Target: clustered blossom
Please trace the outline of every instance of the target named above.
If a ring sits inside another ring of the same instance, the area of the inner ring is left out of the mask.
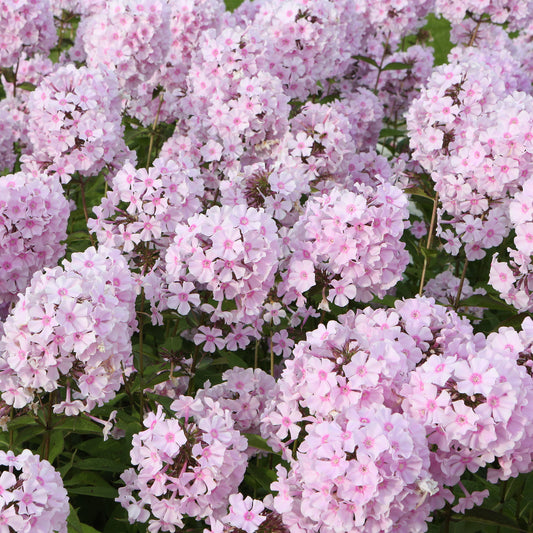
[[[270,486],[276,493],[271,508],[281,514],[285,526],[305,531],[353,531],[361,527],[370,532],[395,531],[399,527],[414,531],[425,531],[429,512],[454,499],[447,487],[455,485],[467,468],[473,472],[491,463],[500,467],[490,471],[489,480],[506,479],[529,469],[532,463],[530,418],[533,404],[533,383],[528,355],[533,341],[533,321],[526,319],[520,334],[511,328],[503,328],[487,337],[474,333],[469,322],[426,297],[395,302],[395,309],[351,312],[307,334],[307,339],[297,344],[278,383],[278,396],[270,403],[262,420],[262,433],[274,449],[281,450],[290,467],[277,466],[278,480]]]
[[[67,236],[67,226],[70,208],[58,179],[38,174],[34,176],[24,171],[0,177],[0,304],[9,304],[15,301],[18,294],[26,289],[34,273],[42,268],[55,265],[65,251],[64,241]]]
[[[177,164],[173,158],[160,157],[147,169],[136,169],[131,162],[127,162],[112,179],[110,189],[100,205],[93,209],[97,218],[89,220],[89,229],[95,232],[100,244],[121,250],[129,258],[131,267],[140,262],[142,272],[148,272],[153,266],[160,253],[166,250],[172,240],[176,224],[186,220],[201,209],[200,198],[204,192],[202,179],[193,162],[185,158],[179,158]]]
[[[510,261],[506,263],[498,260],[497,253],[493,257],[489,280],[490,284],[497,290],[506,301],[521,311],[533,311],[533,178],[529,178],[524,184],[522,190],[515,194],[514,198],[509,205],[509,216],[515,233],[514,242],[515,249],[509,249]]]
[[[112,0],[83,20],[77,36],[82,42],[88,66],[95,68],[103,64],[115,72],[120,86],[128,95],[138,84],[149,79],[164,61],[171,42],[169,17],[170,13],[168,2],[163,0]]]
[[[193,58],[197,51],[197,45],[203,32],[211,28],[218,28],[228,14],[223,0],[175,0],[169,3],[170,13],[170,26],[171,44],[164,61],[150,79],[139,84],[134,90],[128,103],[128,113],[137,118],[145,124],[151,124],[158,112],[160,121],[171,122],[180,118],[182,110],[180,101],[187,92],[187,78]],[[158,96],[154,98],[154,92],[157,93],[163,89],[162,99]]]
[[[173,531],[184,526],[184,517],[205,519],[208,523],[225,515],[229,497],[235,493],[244,476],[248,459],[246,452],[248,442],[234,427],[231,412],[209,398],[201,399],[181,396],[170,405],[174,416],[167,417],[160,406],[156,413],[149,413],[144,420],[146,430],[134,435],[130,455],[134,468],[127,469],[121,477],[126,486],[119,488],[118,502],[127,509],[130,523],[149,521],[148,530],[152,533],[160,531]]]
[[[190,135],[202,143],[201,153],[203,161],[230,175],[238,170],[236,163],[241,156],[251,159],[255,152],[261,152],[266,144],[278,141],[288,129],[289,99],[284,93],[280,80],[269,72],[258,68],[256,54],[258,45],[251,40],[249,33],[241,28],[228,26],[217,32],[213,27],[200,35],[198,52],[193,57],[187,80],[188,92],[181,104],[185,114],[191,118],[188,122]]]
[[[473,472],[496,461],[498,468],[489,471],[488,477],[491,482],[508,478],[530,469],[533,464],[533,441],[530,421],[533,411],[533,382],[530,361],[533,327],[531,317],[523,321],[521,333],[509,327],[503,327],[486,338],[480,333],[462,342],[447,342],[430,350],[427,359],[411,373],[409,381],[402,388],[402,409],[425,427],[428,442],[432,449],[432,473],[439,482],[451,486],[457,484],[466,469]]]
[[[365,531],[391,531],[397,524],[411,531],[423,531],[430,508],[428,496],[437,486],[430,473],[429,450],[420,424],[398,412],[399,386],[424,355],[409,331],[417,327],[416,311],[430,305],[429,300],[417,299],[409,302],[413,312],[400,315],[398,311],[370,310],[354,315],[352,311],[338,322],[330,322],[307,334],[307,340],[298,343],[278,382],[279,393],[262,419],[262,433],[274,449],[282,449],[290,468],[277,466],[278,480],[270,487],[277,492],[271,507],[281,515],[284,523],[290,530],[297,528],[303,531],[353,531],[363,527]],[[292,443],[297,440],[296,455],[291,454]]]
[[[72,64],[68,64],[45,77],[32,94],[29,103],[28,126],[28,136],[34,150],[30,159],[37,161],[42,168],[58,174],[66,184],[76,171],[83,176],[93,176],[99,173],[104,167],[112,165],[125,158],[127,149],[123,139],[123,128],[121,124],[120,103],[117,80],[113,73],[104,67],[91,68],[83,67],[77,68]]]
[[[344,0],[333,2],[326,0],[316,0],[312,2],[297,0],[288,3],[284,0],[268,0],[256,2],[245,2],[236,10],[236,16],[242,15],[249,24],[248,32],[257,44],[257,60],[260,68],[280,79],[286,93],[291,97],[304,101],[309,95],[318,93],[322,84],[327,86],[327,79],[342,76],[350,67],[353,53],[360,45],[363,23],[357,16],[350,1]]]
[[[280,242],[274,221],[262,210],[244,206],[224,207],[213,206],[204,213],[192,216],[187,222],[176,224],[174,242],[169,246],[165,256],[164,286],[169,288],[162,294],[159,309],[173,308],[183,315],[189,314],[192,305],[200,305],[199,292],[207,291],[217,307],[210,307],[214,319],[223,317],[227,324],[235,323],[246,324],[253,322],[262,312],[262,306],[274,283],[281,253]],[[221,304],[227,299],[235,302],[236,309],[224,311]]]
[[[131,337],[136,325],[135,311],[136,285],[124,259],[117,250],[100,247],[98,251],[91,247],[84,252],[73,254],[71,260],[63,262],[63,267],[50,268],[34,276],[30,285],[20,297],[4,324],[4,335],[0,342],[0,390],[5,401],[16,408],[20,408],[34,401],[36,394],[53,391],[59,388],[66,389],[66,398],[54,405],[54,411],[76,416],[81,411],[89,411],[113,398],[128,375],[134,371],[131,349]]]
[[[268,402],[274,399],[277,388],[275,379],[260,369],[242,368],[236,367],[226,371],[222,375],[222,383],[212,386],[208,383],[204,384],[203,388],[198,391],[197,398],[210,398],[218,402],[221,407],[230,411],[235,424],[235,429],[243,433],[259,433],[259,424],[266,406]]]
[[[0,477],[0,526],[3,531],[14,531],[24,533],[67,533],[67,519],[70,513],[69,500],[60,475],[49,462],[25,449],[17,456],[11,451],[0,451],[0,463],[2,470]]]
[[[530,87],[530,81],[520,69],[520,65],[505,48],[493,52],[469,48],[465,49],[457,48],[452,54],[453,60],[448,64],[436,68],[421,95],[410,107],[407,117],[407,122],[414,158],[430,173],[442,204],[439,214],[438,234],[444,242],[444,250],[456,256],[463,245],[468,260],[480,259],[485,256],[485,249],[498,246],[509,231],[509,202],[521,188],[533,163],[533,143],[531,132],[533,125],[533,97],[524,92]]]
[[[407,199],[401,190],[385,181],[377,189],[360,184],[354,186],[354,192],[336,188],[326,195],[309,198],[305,212],[287,236],[292,253],[278,290],[285,304],[297,299],[300,305],[305,299],[302,294],[316,285],[323,289],[324,298],[338,306],[346,306],[349,300],[368,301],[375,295],[381,296],[399,280],[408,262],[408,256],[404,244],[399,240],[407,224]]]
[[[1,0],[0,5],[0,26],[3,30],[0,34],[0,67],[6,68],[15,66],[22,52],[29,55],[40,52],[48,54],[57,41],[57,37],[50,0]]]
[[[0,148],[1,164],[11,172],[17,160],[16,148],[23,154],[21,160],[32,153],[32,147],[29,137],[28,115],[29,111],[28,104],[32,92],[21,88],[25,86],[30,87],[39,85],[45,76],[52,73],[58,66],[49,59],[41,54],[36,54],[30,57],[23,53],[20,56],[17,64],[16,79],[9,78],[9,82],[4,75],[0,76],[0,80],[6,95],[5,99],[0,101],[0,142],[3,148]]]
[[[384,69],[389,65],[397,63],[409,68],[389,69],[379,73],[379,80],[377,80],[377,73],[375,68],[371,69],[360,82],[372,88],[376,86],[378,93],[378,97],[384,108],[387,116],[391,119],[396,119],[404,113],[413,99],[418,96],[419,91],[426,83],[432,71],[433,57],[432,47],[425,47],[418,45],[413,45],[405,51],[396,52],[387,57],[384,63]]]
[[[509,23],[510,29],[516,29],[525,25],[532,20],[533,14],[530,3],[519,0],[507,0],[504,2],[497,0],[470,0],[466,1],[460,0],[435,0],[436,13],[446,18],[454,24],[459,24],[467,14],[473,18],[480,19],[485,14],[490,16],[491,22],[499,24]]]

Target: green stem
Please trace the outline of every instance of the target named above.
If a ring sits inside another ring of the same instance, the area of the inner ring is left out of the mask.
[[[381,74],[383,70],[383,64],[386,56],[388,55],[390,33],[387,37],[386,41],[383,48],[383,52],[378,69],[377,77],[373,91],[376,95],[378,91],[379,82]]]
[[[155,118],[151,128],[148,151],[146,169],[148,170],[150,166],[151,158],[153,147],[155,132],[159,119],[159,117],[163,101],[163,92],[159,96],[159,103]]]
[[[432,214],[428,235],[426,247],[428,251],[431,247],[436,221],[436,215],[438,203],[438,192],[437,192],[433,201],[433,205]],[[419,295],[422,295],[425,279],[429,259],[426,253],[424,257],[423,269],[422,271],[419,289]]]
[[[141,289],[141,300],[139,318],[138,317],[139,325],[139,367],[140,389],[140,419],[141,425],[143,424],[144,414],[144,361],[143,346],[144,334],[143,330],[144,322],[144,293]]]
[[[466,275],[466,272],[468,264],[468,259],[465,258],[465,261],[459,285],[454,303],[454,309],[457,310],[459,306],[462,291]]]
[[[87,226],[87,230],[92,247],[96,245],[93,236],[89,230],[88,229],[88,219],[89,221],[88,212],[86,199],[85,192],[85,184],[84,180],[81,178],[79,179],[81,198],[82,202],[82,206]]]

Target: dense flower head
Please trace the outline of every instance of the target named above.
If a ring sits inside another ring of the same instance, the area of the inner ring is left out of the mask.
[[[136,286],[125,260],[117,250],[91,247],[82,253],[74,253],[70,261],[63,261],[63,267],[50,268],[35,274],[28,288],[20,297],[4,324],[4,335],[0,343],[0,389],[4,400],[18,409],[34,401],[35,395],[66,387],[66,399],[54,405],[54,411],[76,416],[81,411],[89,411],[113,398],[127,376],[133,372],[133,359],[131,351],[131,336],[136,326],[135,310]]]
[[[88,67],[96,67],[103,64],[115,71],[120,87],[128,93],[140,83],[150,78],[164,61],[171,42],[170,27],[170,11],[168,2],[161,0],[111,0],[93,14],[86,18],[79,32],[79,37],[83,42]]]
[[[509,231],[508,205],[514,194],[519,191],[533,164],[533,142],[531,136],[533,121],[533,97],[523,92],[530,86],[530,81],[520,69],[519,63],[505,48],[492,52],[469,48],[456,48],[452,53],[453,59],[451,63],[436,68],[419,99],[414,101],[406,118],[414,157],[430,173],[442,204],[437,232],[445,243],[444,249],[455,256],[463,244],[468,260],[475,260],[484,257],[486,249],[500,244]]]
[[[272,505],[289,527],[296,524],[304,531],[351,531],[364,525],[366,531],[394,531],[409,524],[409,531],[425,531],[429,512],[444,505],[444,499],[454,499],[446,487],[455,485],[467,468],[473,472],[491,463],[500,466],[490,473],[491,480],[506,479],[531,468],[533,442],[528,421],[531,416],[533,388],[530,365],[533,321],[526,319],[520,333],[508,327],[490,335],[475,334],[469,322],[424,296],[396,302],[395,308],[350,312],[307,334],[307,339],[297,344],[279,380],[277,398],[268,405],[261,426],[262,434],[274,449],[280,449],[289,463],[289,468],[278,466],[278,480],[270,486],[277,493]]]
[[[176,224],[185,220],[200,210],[201,206],[200,198],[204,192],[203,181],[194,161],[186,157],[174,158],[161,157],[156,159],[148,169],[136,169],[131,162],[127,162],[112,178],[111,187],[99,206],[93,208],[97,218],[89,220],[89,229],[95,232],[100,244],[119,249],[128,259],[132,267],[138,266],[143,274],[149,272],[160,254],[172,243]]]
[[[425,17],[434,7],[434,0],[388,0],[377,2],[370,0],[353,0],[347,3],[347,8],[355,11],[358,17],[362,19],[365,32],[363,44],[367,51],[371,51],[375,48],[379,49],[381,44],[385,44],[393,50],[404,36],[413,33],[425,24]]]
[[[20,139],[19,127],[13,115],[9,100],[1,100],[0,105],[0,173],[13,171],[17,156],[15,152],[15,143]]]
[[[184,316],[190,312],[191,304],[197,307],[200,303],[199,293],[207,291],[208,298],[215,301],[216,308],[210,307],[213,317],[224,318],[227,324],[235,323],[250,324],[262,313],[262,306],[274,283],[281,253],[280,241],[274,221],[262,209],[248,208],[241,204],[233,208],[213,206],[204,213],[191,216],[186,222],[176,224],[174,241],[168,248],[165,256],[164,281],[168,289],[159,302],[159,310],[167,308],[175,309]],[[236,309],[223,312],[222,303],[226,300],[234,301]]]
[[[412,45],[405,51],[398,51],[386,57],[383,67],[395,63],[409,67],[379,71],[379,79],[377,79],[378,71],[374,68],[369,68],[367,74],[358,82],[371,88],[376,87],[378,92],[378,100],[383,106],[387,117],[394,119],[402,115],[407,109],[413,99],[418,96],[420,88],[425,85],[432,71],[433,57],[433,48],[417,45]]]
[[[300,305],[305,299],[302,294],[316,285],[323,289],[323,294],[327,300],[343,308],[349,300],[368,301],[375,295],[381,296],[399,280],[408,262],[408,255],[400,238],[407,224],[407,197],[396,187],[384,181],[376,188],[356,183],[351,191],[336,187],[327,194],[312,196],[307,203],[304,213],[288,234],[288,245],[292,252],[283,273],[283,282],[279,285],[278,292],[287,303],[297,299]]]
[[[128,113],[146,124],[152,123],[157,113],[160,121],[171,122],[182,117],[183,111],[180,101],[185,95],[187,91],[187,78],[193,57],[199,50],[202,33],[211,28],[216,29],[220,27],[228,14],[223,0],[175,0],[169,3],[170,11],[170,24],[171,44],[165,60],[153,75],[146,81],[141,83],[133,89],[128,106]],[[154,98],[153,94],[163,90],[163,95]]]
[[[520,0],[507,0],[504,2],[497,0],[470,0],[466,1],[460,0],[435,0],[436,13],[446,18],[454,24],[459,24],[468,13],[469,16],[478,18],[485,14],[490,16],[490,21],[497,24],[502,24],[507,23],[511,29],[517,29],[526,25],[533,17],[533,9],[530,2],[524,2]]]
[[[498,468],[490,473],[491,480],[507,478],[531,467],[533,444],[529,422],[533,408],[533,383],[530,364],[532,339],[531,319],[525,319],[521,333],[511,328],[503,327],[488,336],[478,335],[467,342],[460,349],[454,342],[446,347],[436,346],[427,359],[412,372],[408,383],[402,389],[402,409],[425,426],[431,448],[432,471],[436,479],[441,483],[452,486],[458,483],[466,468],[473,472],[497,460]]]
[[[45,77],[33,93],[28,103],[29,111],[28,120],[29,130],[28,135],[34,151],[31,157],[49,172],[56,172],[65,184],[76,171],[83,176],[97,175],[105,166],[111,166],[126,157],[127,149],[122,138],[123,132],[120,111],[120,100],[116,78],[113,73],[104,67],[92,68],[83,67],[77,68],[70,63]]]
[[[436,490],[437,483],[430,473],[429,449],[420,423],[399,411],[400,387],[424,356],[424,342],[414,340],[412,330],[419,331],[423,322],[427,334],[422,338],[427,341],[440,333],[439,326],[448,325],[451,332],[460,319],[455,315],[447,315],[445,309],[424,298],[404,301],[396,310],[372,310],[344,315],[339,322],[330,322],[307,334],[307,339],[297,344],[280,378],[278,396],[269,406],[262,420],[262,433],[274,449],[282,449],[290,468],[278,467],[278,480],[270,487],[278,493],[274,498],[272,508],[282,515],[284,524],[300,528],[304,531],[353,531],[364,526],[366,531],[393,531],[395,526],[408,524],[409,531],[423,531],[430,509],[428,496]],[[293,441],[297,441],[296,454],[291,453]]]
[[[187,80],[187,95],[180,104],[184,114],[190,117],[187,123],[191,134],[202,143],[201,154],[205,163],[209,163],[227,174],[235,173],[239,168],[235,164],[240,157],[250,160],[261,158],[265,145],[278,141],[287,131],[290,109],[288,96],[284,93],[279,79],[265,70],[261,70],[257,63],[258,44],[252,39],[246,29],[228,24],[219,30],[209,29],[201,34],[198,51],[193,57]]]
[[[4,531],[12,531],[30,533],[67,533],[67,519],[70,513],[69,500],[60,475],[47,460],[41,460],[39,456],[33,454],[30,450],[26,449],[16,456],[12,451],[0,451],[0,464],[2,471],[0,478],[1,495],[0,500],[0,525]]]
[[[197,398],[210,398],[219,402],[221,407],[230,411],[235,424],[235,428],[243,433],[259,433],[259,424],[266,406],[269,401],[274,399],[277,388],[275,379],[259,368],[253,369],[235,367],[222,373],[222,383],[212,386],[208,383],[204,384],[203,388],[198,391]]]
[[[54,24],[52,8],[49,0],[1,0],[0,5],[0,26],[3,30],[0,34],[0,67],[5,68],[14,66],[23,52],[29,55],[41,52],[47,55],[58,40]]]
[[[23,292],[29,284],[33,274],[42,268],[55,265],[65,251],[64,241],[67,236],[67,225],[70,212],[70,207],[57,177],[40,175],[34,176],[24,171],[0,177],[0,304],[9,304],[15,301],[19,292]]]
[[[175,531],[175,527],[184,528],[184,517],[200,519],[215,520],[225,515],[229,497],[236,492],[243,478],[248,459],[245,452],[248,446],[247,441],[235,428],[230,411],[222,407],[219,403],[208,398],[203,399],[181,396],[170,405],[174,416],[166,416],[159,405],[157,412],[148,414],[144,421],[145,430],[133,436],[131,458],[134,468],[127,469],[121,477],[126,486],[119,489],[118,502],[127,509],[130,523],[149,521],[149,532],[154,533],[161,531]]]
[[[352,62],[351,57],[360,44],[363,25],[348,1],[331,2],[327,0],[295,0],[288,2],[284,0],[267,0],[260,2],[253,2],[253,9],[245,2],[237,11],[237,17],[240,11],[252,16],[247,30],[260,48],[257,59],[260,68],[279,78],[285,91],[290,97],[305,101],[308,96],[320,92],[321,85],[327,91],[328,79],[342,76],[348,69]]]
[[[45,76],[52,73],[57,67],[50,59],[39,53],[29,57],[24,53],[19,56],[15,85],[14,80],[8,81],[4,75],[0,76],[0,80],[6,97],[0,101],[0,154],[3,167],[12,172],[16,163],[19,149],[23,157],[32,153],[32,147],[29,137],[28,112],[29,114],[28,104],[32,91],[24,90],[25,86],[30,88],[39,84]]]

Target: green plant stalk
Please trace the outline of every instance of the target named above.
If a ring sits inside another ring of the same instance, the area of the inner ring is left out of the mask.
[[[432,216],[431,218],[426,247],[429,250],[431,247],[436,221],[436,215],[438,203],[438,192],[437,192],[433,201],[433,205]],[[425,279],[428,264],[429,260],[427,255],[425,255],[424,260],[420,283],[419,290],[419,295],[422,295]]]

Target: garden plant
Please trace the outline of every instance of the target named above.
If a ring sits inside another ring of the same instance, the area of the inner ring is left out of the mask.
[[[533,0],[16,0],[0,0],[0,533],[194,533],[488,533],[533,532]]]

